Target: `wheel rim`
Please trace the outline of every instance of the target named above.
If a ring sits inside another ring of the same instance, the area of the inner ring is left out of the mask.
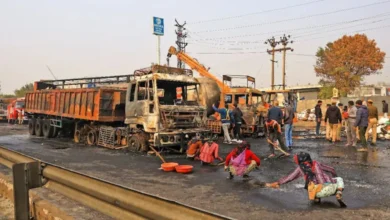
[[[95,132],[91,131],[88,133],[87,140],[87,144],[90,145],[94,145],[96,142],[96,136]]]
[[[128,144],[129,150],[134,151],[139,151],[140,148],[140,144],[136,142],[138,141],[133,138],[131,138],[128,140]]]

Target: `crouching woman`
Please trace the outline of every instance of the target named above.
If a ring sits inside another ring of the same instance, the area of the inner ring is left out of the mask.
[[[308,153],[301,152],[301,153],[294,155],[294,161],[298,166],[292,173],[285,177],[281,178],[278,182],[270,183],[265,184],[268,187],[275,188],[279,188],[280,185],[285,184],[294,180],[298,179],[299,177],[303,177],[305,181],[305,186],[304,188],[308,190],[308,196],[310,201],[320,202],[322,197],[323,198],[335,195],[341,207],[346,207],[345,203],[342,200],[342,192],[344,189],[344,183],[342,178],[337,176],[335,169],[331,167],[312,160]],[[326,173],[329,173],[333,176],[331,177]]]
[[[250,145],[247,141],[243,141],[240,145],[233,149],[227,157],[225,163],[225,170],[229,171],[229,174],[228,179],[232,179],[235,176],[243,176],[243,178],[247,178],[249,177],[249,173],[254,169],[260,166],[260,160],[250,149]]]

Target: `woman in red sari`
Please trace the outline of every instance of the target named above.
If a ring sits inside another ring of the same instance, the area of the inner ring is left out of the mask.
[[[250,149],[250,145],[248,142],[244,141],[241,144],[231,151],[231,152],[227,157],[225,163],[225,170],[229,170],[229,174],[228,179],[232,179],[235,176],[243,176],[243,178],[249,178],[248,174],[254,169],[260,166],[260,160]]]

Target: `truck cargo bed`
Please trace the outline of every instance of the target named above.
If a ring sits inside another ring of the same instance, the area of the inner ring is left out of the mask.
[[[58,89],[38,90],[26,94],[25,105],[25,111],[30,114],[37,114],[46,115],[69,118],[105,122],[109,122],[124,121],[125,117],[125,109],[126,89],[108,88],[104,88],[88,88],[66,89]]]

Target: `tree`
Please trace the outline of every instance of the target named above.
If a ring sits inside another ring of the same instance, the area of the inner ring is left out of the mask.
[[[19,89],[14,90],[15,95],[18,97],[24,97],[27,92],[29,92],[33,91],[33,85],[34,84],[30,83],[28,84],[27,84],[23,86]]]
[[[375,40],[369,40],[366,35],[358,34],[353,36],[347,36],[345,35],[341,38],[331,43],[329,43],[323,48],[319,48],[316,54],[317,58],[316,64],[314,68],[317,76],[321,77],[321,81],[328,86],[333,86],[340,90],[340,94],[348,94],[361,84],[365,76],[381,73],[378,71],[383,68],[384,59],[386,54],[377,47]]]
[[[10,94],[0,94],[0,98],[14,98],[15,96],[16,95]]]

